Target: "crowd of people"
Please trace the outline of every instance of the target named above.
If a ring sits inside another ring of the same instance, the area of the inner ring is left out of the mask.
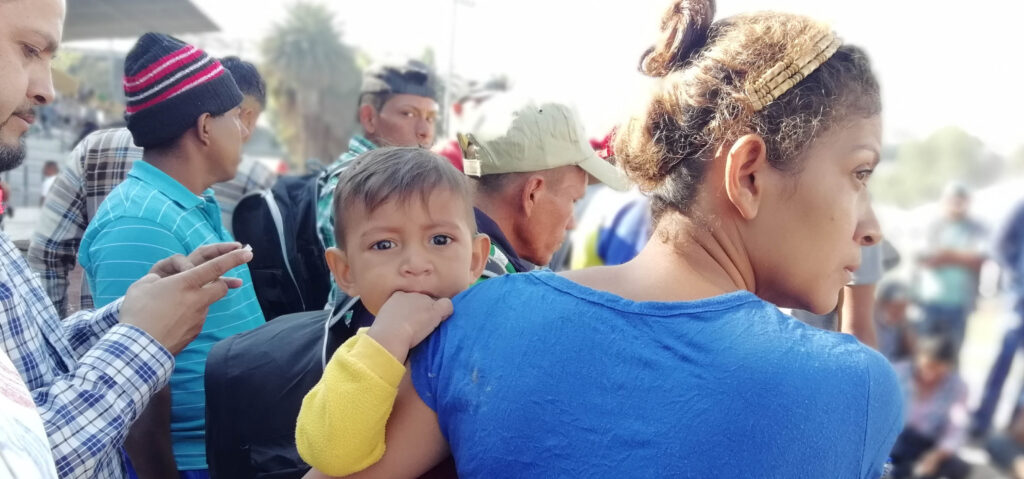
[[[432,70],[416,60],[366,70],[357,111],[360,129],[340,158],[310,177],[282,177],[240,154],[266,105],[266,86],[256,66],[236,57],[217,58],[166,33],[141,35],[124,60],[125,127],[92,132],[80,140],[64,165],[47,165],[42,214],[25,259],[0,233],[0,477],[162,478],[351,477],[720,477],[967,478],[971,467],[956,454],[970,437],[984,438],[995,463],[1024,478],[1024,415],[1015,414],[1008,431],[988,436],[1016,350],[1024,343],[1024,322],[1008,330],[976,411],[968,411],[968,392],[957,366],[984,261],[995,258],[1009,273],[1009,290],[1024,291],[1024,207],[993,236],[969,214],[970,190],[952,184],[920,254],[901,258],[884,239],[866,187],[882,152],[881,97],[867,55],[817,20],[789,13],[761,12],[716,19],[714,0],[673,0],[638,68],[656,84],[641,110],[591,141],[576,110],[559,101],[534,101],[507,95],[475,99],[482,113],[448,141],[436,139],[440,84]],[[27,154],[20,139],[54,96],[49,64],[60,44],[65,8],[63,0],[0,0],[0,171],[17,167]],[[912,262],[917,275],[909,284],[885,275],[898,261]],[[1024,300],[1015,300],[1013,311],[1024,319]]]

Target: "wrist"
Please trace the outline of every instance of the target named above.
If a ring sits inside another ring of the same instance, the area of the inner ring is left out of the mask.
[[[366,334],[380,345],[392,355],[399,363],[404,363],[408,356],[410,340],[407,333],[404,328],[390,328],[385,325],[381,325],[375,322],[369,329]]]

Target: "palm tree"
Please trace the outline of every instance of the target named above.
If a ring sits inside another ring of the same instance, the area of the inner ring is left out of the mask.
[[[361,78],[354,51],[342,43],[340,31],[334,26],[334,14],[321,4],[301,1],[292,6],[288,16],[283,22],[276,25],[262,46],[274,120],[278,133],[288,147],[293,164],[302,170],[308,160],[313,159],[329,163],[347,149],[347,143],[356,125],[356,110]]]

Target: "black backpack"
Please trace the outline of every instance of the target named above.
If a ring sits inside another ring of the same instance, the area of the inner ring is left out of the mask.
[[[303,397],[320,379],[325,361],[340,345],[354,333],[343,321],[330,321],[331,311],[321,310],[283,316],[252,330],[232,336],[214,345],[208,354],[205,377],[206,397],[206,440],[209,471],[212,478],[241,479],[299,479],[310,469],[299,456],[295,444],[295,425]]]
[[[212,479],[300,479],[310,468],[298,454],[295,442],[295,425],[304,397],[320,379],[328,360],[343,343],[356,333],[358,325],[346,323],[347,312],[363,317],[368,313],[357,298],[350,298],[339,308],[293,314],[278,318],[255,329],[226,338],[213,346],[208,354],[205,375],[206,411],[206,440],[208,469]],[[453,460],[449,458],[419,479],[451,479],[457,477]]]
[[[240,243],[252,245],[255,257],[248,265],[252,276],[254,288],[265,318],[269,320],[286,314],[323,309],[327,303],[330,290],[330,273],[325,261],[324,247],[317,230],[318,173],[301,176],[281,176],[271,189],[246,195],[238,203],[232,215],[233,234]]]

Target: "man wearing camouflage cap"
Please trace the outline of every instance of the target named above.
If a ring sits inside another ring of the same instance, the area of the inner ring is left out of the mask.
[[[437,82],[435,74],[424,64],[418,61],[411,60],[403,65],[386,65],[370,69],[364,74],[359,103],[358,117],[363,134],[356,134],[350,141],[348,151],[339,157],[321,176],[317,209],[317,229],[326,248],[334,246],[332,197],[341,171],[354,159],[361,154],[379,147],[389,146],[429,148],[434,143],[435,125],[439,112]]]

